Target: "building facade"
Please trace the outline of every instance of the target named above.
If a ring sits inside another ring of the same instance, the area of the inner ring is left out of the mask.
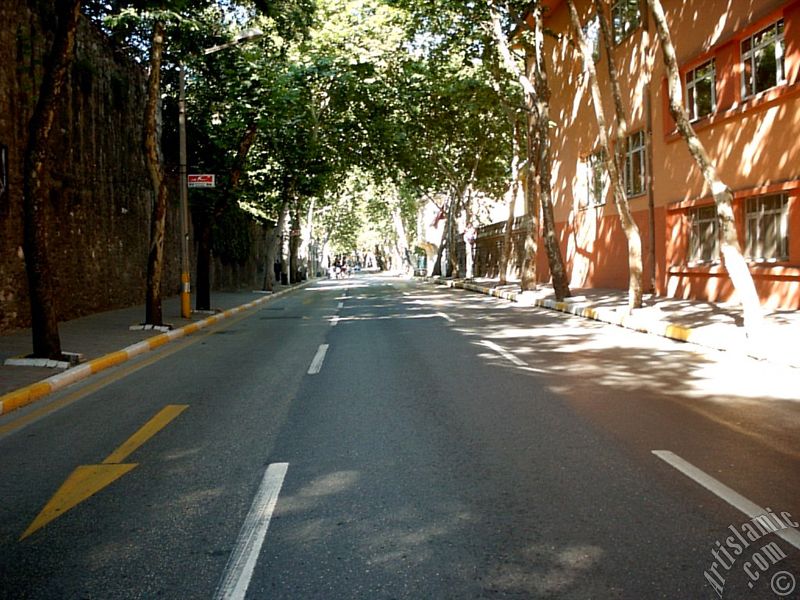
[[[696,131],[732,192],[739,237],[763,304],[772,308],[800,309],[800,0],[662,0],[678,57],[686,105]],[[649,17],[645,0],[615,0],[605,3],[606,16],[612,28],[613,48],[628,125],[622,170],[631,209],[642,236],[646,287],[653,287],[658,295],[716,301],[736,301],[735,292],[720,259],[714,200],[669,114],[665,68],[653,21]],[[558,35],[547,38],[550,75],[555,216],[573,287],[627,288],[627,246],[603,166],[588,79],[577,48],[571,41],[570,19],[565,0],[549,0],[546,26]],[[586,33],[594,41],[597,71],[609,127],[609,138],[614,139],[614,106],[605,52],[592,0],[574,0]]]

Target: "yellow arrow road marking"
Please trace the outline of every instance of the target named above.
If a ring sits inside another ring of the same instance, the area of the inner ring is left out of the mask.
[[[103,461],[103,464],[116,464],[120,463],[149,439],[168,424],[186,409],[189,405],[167,405],[152,418],[116,450]]]
[[[138,464],[119,464],[126,458],[184,411],[189,405],[168,405],[161,410],[110,455],[99,465],[83,465],[76,468],[44,507],[20,538],[21,541],[39,529],[112,483],[136,467]]]
[[[114,465],[92,465],[80,466],[74,470],[20,538],[21,541],[59,516],[88,498],[137,466],[136,464],[116,464]]]

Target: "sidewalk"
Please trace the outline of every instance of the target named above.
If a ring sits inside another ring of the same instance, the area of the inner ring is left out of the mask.
[[[63,351],[82,354],[82,365],[66,370],[57,368],[4,366],[5,359],[25,356],[32,351],[30,329],[23,329],[0,336],[0,415],[49,393],[60,386],[60,379],[77,380],[179,337],[190,334],[227,316],[286,293],[299,286],[278,286],[273,295],[254,292],[212,292],[211,303],[218,315],[193,313],[191,320],[180,317],[180,298],[176,296],[163,300],[164,321],[175,328],[167,334],[156,330],[130,332],[129,327],[143,323],[145,312],[143,305],[99,313],[61,323],[59,329]],[[15,398],[13,392],[19,392],[54,377],[57,385],[49,385],[50,389],[34,390],[33,397],[23,399]],[[129,355],[122,356],[126,349]]]
[[[742,324],[741,309],[739,305],[686,300],[645,295],[643,307],[627,313],[627,291],[595,288],[571,289],[572,297],[557,303],[551,285],[540,285],[538,291],[521,293],[518,281],[500,287],[497,279],[479,278],[470,281],[424,278],[435,283],[495,296],[529,306],[539,306],[636,330],[723,351],[746,355],[778,364],[800,368],[800,310],[764,310],[764,343],[757,345],[747,340]]]

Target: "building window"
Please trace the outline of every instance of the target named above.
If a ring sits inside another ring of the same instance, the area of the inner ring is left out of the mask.
[[[606,196],[609,186],[608,171],[606,171],[606,165],[605,152],[599,150],[582,159],[583,178],[586,189],[586,193],[582,197],[580,201],[580,207],[585,208],[592,206],[598,206],[606,203]]]
[[[783,260],[788,259],[788,198],[785,193],[751,198],[746,200],[746,256],[753,260],[760,261]]]
[[[619,44],[635,30],[639,25],[641,20],[640,11],[639,0],[620,0],[613,4],[611,11],[612,17],[613,40],[615,45]]]
[[[784,39],[784,21],[782,19],[752,36],[742,40],[741,47],[743,67],[742,95],[746,98],[769,89],[785,82],[784,53],[785,48]]]
[[[690,263],[706,263],[718,260],[719,256],[719,248],[717,230],[717,215],[715,206],[707,206],[691,209],[688,214],[690,227],[688,259]]]
[[[599,18],[595,14],[583,27],[583,33],[592,51],[592,56],[595,62],[598,62],[600,58],[600,51],[601,31]]]
[[[700,118],[711,114],[715,109],[716,101],[715,78],[715,62],[712,60],[687,72],[685,77],[687,99],[686,103],[689,114],[691,120],[696,120]]]
[[[636,196],[645,193],[646,187],[646,151],[644,131],[639,131],[628,136],[626,143],[626,147],[624,176],[625,190],[628,197]]]

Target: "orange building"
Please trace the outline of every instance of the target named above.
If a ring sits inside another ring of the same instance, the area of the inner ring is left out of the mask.
[[[800,0],[662,0],[680,65],[686,103],[696,131],[735,196],[734,204],[740,240],[764,306],[800,309]],[[735,300],[732,284],[720,260],[713,199],[682,138],[677,133],[667,107],[666,73],[657,36],[645,0],[613,0],[606,3],[606,15],[612,27],[616,62],[629,126],[625,154],[624,176],[631,208],[643,238],[646,288],[652,280],[659,295],[717,301]],[[550,0],[546,26],[562,36],[549,38],[547,49],[550,69],[554,191],[556,219],[573,287],[627,288],[627,247],[599,155],[597,128],[588,82],[577,48],[570,41],[569,16],[565,0]],[[614,108],[603,45],[598,43],[596,52],[598,77],[603,94],[610,136],[613,140]],[[589,38],[601,39],[592,0],[574,0]]]

